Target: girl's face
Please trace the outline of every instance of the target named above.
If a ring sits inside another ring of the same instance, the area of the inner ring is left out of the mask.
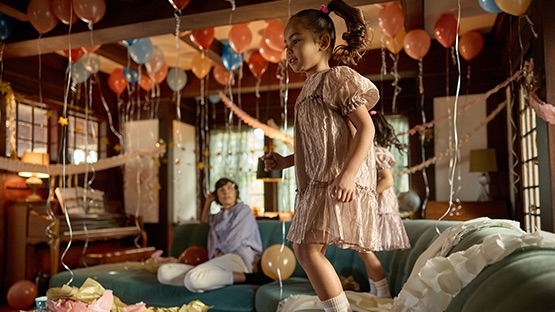
[[[301,20],[299,18],[290,20],[285,29],[284,36],[285,40],[287,62],[294,72],[303,72],[309,75],[322,70],[329,68],[327,47],[329,46],[329,36],[322,36],[316,39],[312,32],[305,28]]]
[[[220,202],[224,209],[228,209],[234,206],[237,202],[237,191],[234,184],[230,182],[228,182],[228,183],[224,185],[216,190],[216,195],[218,199],[219,203]]]

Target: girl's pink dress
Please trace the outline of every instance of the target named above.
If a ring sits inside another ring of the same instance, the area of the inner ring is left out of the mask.
[[[360,251],[378,251],[382,244],[379,240],[377,216],[377,195],[375,191],[377,180],[377,174],[373,147],[369,152],[361,166],[355,180],[357,186],[356,197],[353,201],[345,203],[337,201],[330,196],[330,186],[341,171],[352,144],[356,129],[346,116],[362,104],[369,110],[375,105],[379,98],[378,90],[372,82],[349,67],[339,66],[310,75],[307,79],[295,104],[295,162],[296,178],[298,187],[295,205],[295,214],[287,239],[293,243],[305,243],[334,244],[342,248],[351,248]]]

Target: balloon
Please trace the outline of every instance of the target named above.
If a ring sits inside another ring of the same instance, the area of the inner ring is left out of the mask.
[[[157,71],[163,66],[165,59],[162,49],[161,49],[157,46],[153,46],[153,49],[151,57],[146,61],[145,66],[149,74]]]
[[[83,55],[84,53],[82,49],[80,48],[76,48],[69,50],[65,50],[63,51],[66,56],[69,59],[71,55],[71,61],[74,62],[78,61]]]
[[[117,68],[112,71],[112,72],[108,78],[108,84],[111,90],[115,93],[119,95],[120,94],[124,91],[127,86],[128,83],[124,75],[123,70],[122,68]]]
[[[384,41],[386,47],[390,52],[394,54],[398,54],[403,48],[403,44],[406,33],[404,29],[402,28],[394,38],[392,38],[385,36]]]
[[[172,6],[173,6],[175,10],[182,10],[192,1],[190,0],[168,0]]]
[[[434,36],[439,43],[444,47],[447,48],[451,47],[454,43],[458,33],[457,28],[457,20],[454,15],[450,13],[445,13],[447,14],[442,14],[436,22],[434,28]]]
[[[235,52],[240,53],[245,52],[249,47],[251,43],[252,39],[252,33],[249,27],[245,24],[236,24],[231,27],[228,37],[229,37],[229,43]]]
[[[268,67],[268,61],[262,57],[262,56],[258,50],[254,51],[253,51],[249,59],[248,64],[249,69],[254,76],[258,78],[261,78],[263,74],[264,74]]]
[[[459,42],[459,51],[461,55],[465,60],[469,61],[478,55],[482,50],[484,46],[484,40],[481,34],[477,31],[473,30],[466,33],[460,37]]]
[[[222,61],[225,68],[230,71],[234,71],[240,67],[243,61],[243,57],[242,54],[237,53],[233,50],[229,44],[224,46],[222,53]]]
[[[213,70],[213,75],[216,81],[222,85],[226,87],[229,83],[231,75],[231,72],[219,65],[216,65]]]
[[[385,8],[390,6],[396,3],[393,1],[389,2],[388,2],[373,4],[376,6],[381,9],[385,9]]]
[[[166,79],[168,71],[168,68],[166,64],[164,63],[161,68],[161,69],[154,73],[150,73],[151,78],[155,84],[159,84]]]
[[[128,47],[128,53],[131,58],[138,64],[145,64],[151,57],[153,53],[153,46],[151,40],[148,38],[141,38]]]
[[[169,87],[175,92],[179,92],[186,85],[187,81],[187,76],[185,72],[181,69],[176,67],[171,67],[168,72],[166,81]]]
[[[11,34],[13,30],[13,23],[11,17],[2,13],[0,13],[0,40],[6,40]]]
[[[494,0],[478,0],[478,2],[482,9],[487,12],[497,14],[497,13],[501,13],[503,11],[495,4]]]
[[[394,38],[397,34],[404,26],[404,15],[402,9],[398,4],[388,6],[380,11],[378,15],[378,23],[383,32],[389,37]]]
[[[20,280],[11,286],[8,291],[7,295],[7,299],[9,306],[15,309],[24,309],[26,310],[34,304],[34,301],[37,296],[38,292],[36,285],[32,282],[28,280]]]
[[[284,38],[284,29],[282,25],[278,20],[274,19],[269,21],[268,25],[264,31],[263,36],[265,42],[267,46],[274,50],[278,51],[282,51],[285,49]]]
[[[500,9],[504,12],[515,16],[519,16],[525,14],[532,0],[495,0],[495,3],[499,9]]]
[[[74,84],[79,84],[84,82],[90,77],[91,73],[91,72],[87,71],[87,70],[82,62],[82,60],[79,60],[72,65],[71,70],[71,77]]]
[[[406,51],[407,55],[416,60],[422,59],[427,53],[429,49],[431,44],[431,40],[428,34],[424,30],[420,29],[414,29],[407,33],[403,42],[405,53]]]
[[[152,88],[154,84],[152,80],[152,79],[145,75],[141,75],[139,78],[138,83],[140,87],[146,91],[150,91]]]
[[[261,264],[262,270],[264,274],[271,278],[275,280],[279,279],[284,280],[290,277],[294,271],[296,264],[295,256],[290,248],[284,245],[279,244],[275,244],[267,248],[263,253],[261,259]]]
[[[208,252],[206,248],[199,246],[192,246],[190,247],[189,247],[184,251],[182,253],[179,257],[179,261],[182,263],[191,265],[195,266],[205,262],[209,260],[208,257]]]
[[[137,43],[138,39],[131,39],[129,40],[122,40],[122,44],[123,42],[127,47],[132,46],[136,41]]]
[[[65,24],[70,25],[68,24],[73,24],[77,22],[78,18],[72,8],[71,0],[53,0],[52,4],[52,8],[53,12],[57,18]]]
[[[73,0],[73,8],[77,16],[82,20],[88,23],[95,23],[99,21],[104,17],[106,10],[106,4],[104,0]]]
[[[86,70],[92,74],[93,74],[97,73],[100,69],[100,67],[101,63],[100,58],[97,54],[93,53],[88,53],[83,56],[80,60]]]
[[[281,60],[282,51],[277,51],[269,47],[266,43],[264,39],[263,38],[260,42],[259,52],[263,58],[270,62],[277,63]]]
[[[192,31],[190,35],[190,38],[192,42],[196,44],[199,48],[205,50],[209,49],[209,48],[212,43],[214,39],[214,28],[208,28],[204,29],[201,29]]]
[[[87,53],[91,53],[96,51],[102,46],[100,45],[93,45],[89,46],[85,46],[80,48],[84,51],[83,52]]]
[[[399,194],[398,198],[399,206],[399,210],[402,211],[410,211],[415,212],[419,209],[421,204],[421,200],[419,196],[413,191],[407,191],[409,192],[404,192]]]
[[[123,68],[123,73],[125,78],[129,83],[133,83],[137,82],[139,78],[139,74],[137,72],[126,67]]]
[[[31,0],[27,7],[27,14],[32,25],[39,33],[43,34],[53,29],[58,23],[58,19],[52,10],[52,4],[51,0]]]
[[[197,78],[202,79],[210,72],[211,66],[211,62],[209,58],[202,52],[198,52],[197,54],[193,56],[191,64],[192,70],[192,71],[195,75]]]

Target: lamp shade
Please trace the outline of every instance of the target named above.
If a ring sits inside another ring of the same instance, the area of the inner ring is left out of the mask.
[[[283,180],[282,175],[283,177],[282,170],[278,170],[266,171],[264,169],[264,162],[261,157],[258,159],[257,174],[257,179],[261,179],[265,182],[280,182]]]
[[[44,165],[42,166],[48,165],[50,161],[48,153],[42,153],[29,151],[25,151],[22,157],[21,161],[26,163],[38,165]],[[40,178],[47,178],[50,176],[45,173],[23,172],[19,172],[18,175],[24,177],[29,177],[34,176]]]
[[[497,172],[496,150],[491,148],[487,149],[470,150],[469,171],[472,172]]]

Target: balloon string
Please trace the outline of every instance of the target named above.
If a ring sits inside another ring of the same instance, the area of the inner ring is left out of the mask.
[[[419,86],[420,107],[422,122],[426,124],[426,117],[424,107],[424,96],[423,73],[423,60],[419,58],[418,62],[418,66],[419,70],[418,75]],[[422,217],[425,217],[426,210],[430,192],[427,173],[426,170],[422,170],[422,176],[424,181],[425,189],[425,196],[424,200],[422,204]],[[421,153],[422,161],[425,161],[426,157],[425,152],[425,131],[420,132],[420,141]]]
[[[3,80],[3,73],[4,69],[3,56],[5,48],[5,42],[3,39],[0,44],[0,84]]]
[[[394,82],[393,80],[392,85],[394,87],[394,91],[392,101],[392,111],[393,113],[397,113],[397,107],[396,103],[397,97],[403,89],[399,86],[399,84],[401,77],[398,71],[399,54],[398,53],[396,54],[390,53],[390,55],[393,60],[392,70],[392,74],[394,78]]]

